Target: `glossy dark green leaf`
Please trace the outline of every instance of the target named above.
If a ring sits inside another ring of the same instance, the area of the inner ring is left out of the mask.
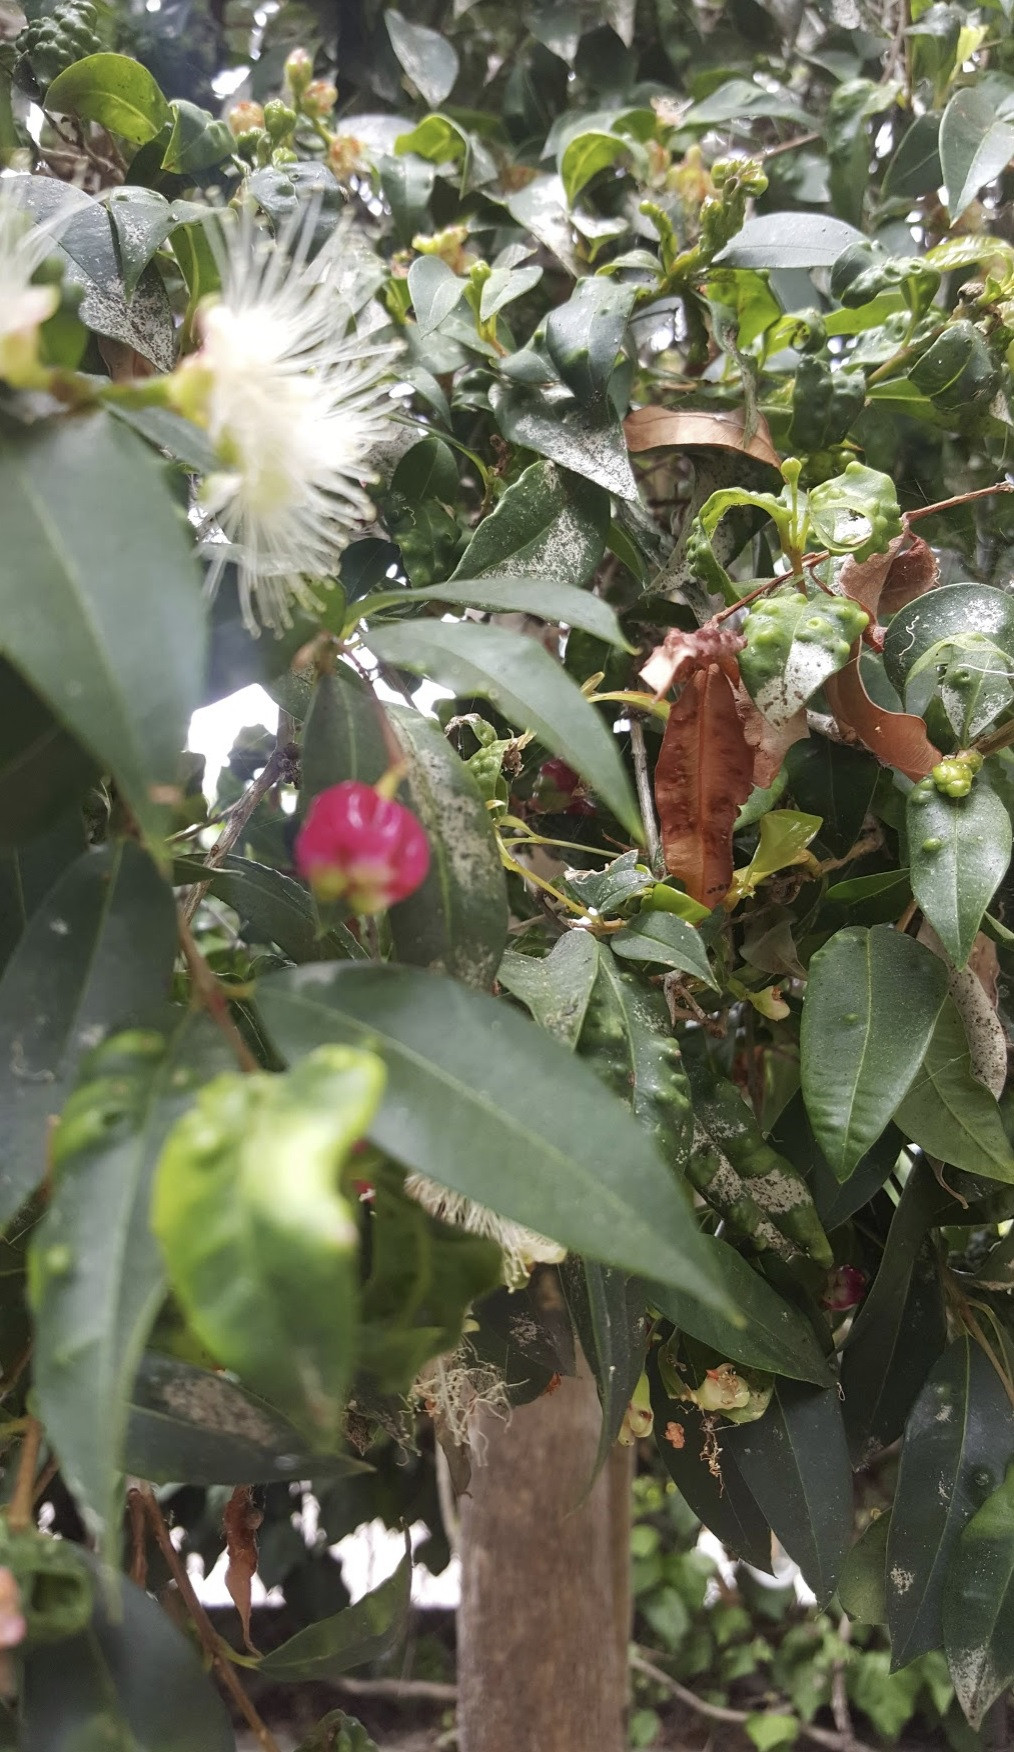
[[[438,327],[462,299],[467,282],[457,276],[440,256],[422,255],[415,259],[408,271],[408,283],[420,335],[427,335]]]
[[[634,303],[635,287],[611,277],[592,275],[581,279],[568,301],[553,308],[546,321],[546,349],[561,377],[584,407],[605,409],[607,391],[623,342]]]
[[[565,672],[536,641],[500,627],[461,622],[426,621],[387,627],[370,633],[370,647],[381,660],[442,683],[464,697],[483,696],[519,728],[534,731],[540,741],[574,767],[638,841],[642,833],[637,807],[615,740],[605,723]]]
[[[596,638],[623,649],[630,649],[620,629],[614,610],[598,596],[551,578],[489,575],[484,580],[459,576],[445,584],[390,593],[364,603],[364,607],[369,614],[393,607],[410,607],[421,600],[465,607],[478,607],[497,613],[519,612],[586,631]]]
[[[0,851],[29,841],[53,825],[86,790],[96,775],[95,761],[63,727],[15,669],[0,658]]]
[[[432,109],[436,109],[450,93],[458,76],[459,58],[451,43],[439,32],[410,21],[394,8],[386,8],[384,20],[393,49],[403,69]]]
[[[803,1093],[815,1137],[834,1172],[844,1181],[887,1126],[915,1079],[948,989],[945,964],[922,945],[885,925],[868,930],[852,926],[836,933],[812,958],[804,1006],[801,1036]]]
[[[72,810],[46,833],[22,847],[0,854],[0,973],[5,968],[28,922],[46,895],[67,868],[86,848],[84,818],[78,810]]]
[[[129,1399],[123,1470],[155,1483],[187,1483],[197,1485],[286,1482],[302,1478],[322,1478],[370,1471],[365,1462],[331,1452],[319,1454],[307,1449],[305,1438],[265,1402],[248,1393],[227,1376],[151,1351],[144,1354]]]
[[[401,795],[425,829],[430,846],[430,867],[425,881],[413,895],[390,909],[389,921],[395,955],[402,962],[453,976],[481,989],[491,986],[506,943],[509,918],[505,876],[488,809],[473,777],[435,721],[407,708],[392,706],[387,709],[408,766]]]
[[[891,1223],[877,1275],[853,1321],[846,1343],[841,1365],[844,1421],[855,1466],[863,1466],[901,1434],[906,1418],[930,1370],[946,1344],[946,1319],[935,1254],[925,1241],[939,1202],[939,1190],[926,1163],[920,1163],[912,1170]]]
[[[53,113],[77,116],[84,120],[97,122],[113,133],[138,145],[154,139],[169,118],[169,107],[155,80],[147,69],[130,56],[99,52],[76,62],[49,84],[46,95],[46,108]]]
[[[887,1602],[893,1666],[899,1668],[941,1643],[941,1616],[949,1566],[962,1531],[974,1513],[1001,1482],[1014,1449],[1014,1410],[992,1365],[974,1340],[961,1336],[950,1345],[932,1371],[907,1420],[888,1545],[887,1564]]]
[[[734,1428],[723,1437],[723,1448],[731,1451],[750,1490],[787,1553],[793,1558],[821,1603],[832,1595],[852,1537],[852,1479],[837,1386],[823,1390],[791,1381],[778,1380],[768,1409],[759,1421]]]
[[[595,1378],[602,1410],[600,1438],[588,1488],[593,1483],[619,1436],[627,1408],[643,1369],[647,1336],[644,1315],[644,1297],[640,1284],[626,1273],[569,1255],[559,1269],[568,1308],[584,1354]]]
[[[689,1086],[664,999],[633,970],[617,963],[603,942],[597,941],[598,969],[577,1049],[598,1077],[623,1101],[629,1103],[643,1128],[653,1140],[662,1159],[677,1176],[685,1169],[691,1146],[693,1126]]]
[[[559,171],[568,202],[572,204],[579,193],[599,172],[627,157],[630,141],[624,137],[601,128],[589,128],[571,135],[559,155]]]
[[[984,185],[999,175],[1014,154],[1014,123],[998,115],[995,101],[973,85],[957,90],[946,106],[940,124],[939,151],[949,210],[953,221],[958,219]]]
[[[949,1566],[943,1604],[944,1639],[951,1676],[960,1705],[973,1728],[978,1728],[993,1702],[1014,1683],[1014,1467],[1009,1467],[1004,1481],[979,1508],[961,1534]]]
[[[836,743],[822,736],[811,736],[790,747],[785,763],[791,795],[800,809],[823,818],[816,842],[826,847],[833,857],[845,857],[858,838],[871,803],[881,765],[872,754]]]
[[[610,946],[615,954],[626,960],[656,964],[686,972],[713,988],[718,989],[701,936],[697,930],[675,914],[662,911],[652,911],[638,915],[620,931],[610,936]]]
[[[344,664],[338,664],[333,672],[318,677],[304,729],[301,772],[301,811],[304,815],[311,799],[326,788],[350,780],[374,785],[399,758],[400,750],[383,709],[369,685]]]
[[[170,104],[171,132],[162,160],[162,169],[192,178],[229,158],[234,148],[233,137],[227,123],[214,117],[210,112],[187,100],[176,99]]]
[[[161,1032],[146,1028],[114,1037],[89,1057],[52,1141],[53,1188],[45,1215],[33,1235],[29,1253],[29,1295],[34,1316],[33,1387],[47,1431],[60,1456],[62,1472],[92,1530],[118,1540],[119,1524],[114,1507],[130,1391],[144,1344],[166,1288],[162,1262],[149,1222],[153,1172],[165,1137],[202,1082],[233,1063],[226,1042],[211,1022],[193,1011],[179,1011]]]
[[[578,1041],[599,967],[598,949],[594,939],[585,931],[570,931],[559,939],[548,956],[539,959],[508,949],[502,958],[497,976],[500,985],[526,1006],[537,1023],[564,1044],[573,1047]]]
[[[911,198],[930,193],[940,187],[944,179],[939,150],[940,116],[933,112],[928,112],[916,118],[903,136],[885,171],[881,192],[884,199]]]
[[[210,892],[238,914],[246,940],[260,944],[273,943],[295,963],[336,958],[361,958],[366,954],[350,931],[339,923],[320,928],[309,892],[299,883],[275,869],[236,854],[228,854],[211,870],[196,860],[176,861],[173,880],[197,885],[207,880]]]
[[[207,632],[199,575],[184,517],[171,495],[164,471],[142,439],[108,416],[98,413],[38,424],[17,434],[0,433],[0,519],[5,533],[0,555],[0,638],[5,656],[22,672],[70,731],[116,779],[146,836],[157,840],[168,818],[164,796],[173,794],[190,715],[199,703]],[[116,527],[117,541],[110,547],[109,528]]]
[[[230,1073],[213,1078],[167,1136],[154,1177],[150,1222],[160,1245],[169,1282],[191,1326],[207,1350],[323,1447],[339,1436],[357,1346],[358,1232],[353,1215],[339,1188],[340,1170],[356,1142],[365,1134],[381,1094],[384,1072],[374,1053],[324,1045],[283,1075]]]
[[[940,641],[975,633],[989,638],[1009,654],[1014,656],[1014,600],[1006,592],[985,585],[960,583],[931,590],[899,610],[892,618],[886,634],[883,657],[887,676],[900,695],[904,697],[909,676],[921,659]]]
[[[718,263],[732,267],[779,268],[830,267],[848,246],[860,240],[862,234],[846,222],[828,215],[804,212],[780,212],[750,218],[716,258]]]
[[[637,486],[620,423],[590,413],[562,383],[544,387],[514,386],[495,399],[495,412],[504,437],[575,472],[624,500],[637,500]]]
[[[96,1571],[95,1604],[91,1624],[85,1633],[32,1648],[25,1657],[19,1746],[22,1752],[78,1752],[101,1747],[103,1752],[212,1752],[234,1752],[234,1735],[227,1711],[206,1673],[193,1645],[156,1601],[124,1577],[101,1572],[94,1558],[84,1551],[81,1556]],[[106,1598],[111,1586],[119,1591],[119,1600]]]
[[[602,558],[609,521],[609,500],[602,488],[551,462],[541,461],[531,464],[503,494],[490,514],[479,523],[453,575],[473,581],[489,574],[545,579],[577,587],[586,582]]]
[[[867,1528],[848,1553],[838,1584],[838,1597],[843,1608],[850,1618],[867,1624],[885,1624],[887,1616],[886,1597],[886,1555],[891,1516],[882,1512]]]
[[[265,1657],[257,1670],[271,1680],[283,1683],[311,1680],[332,1681],[352,1668],[381,1657],[397,1642],[406,1627],[410,1597],[412,1559],[407,1552],[393,1576],[341,1613],[306,1627]]]
[[[956,967],[964,967],[988,904],[1009,866],[1012,846],[1011,819],[1001,799],[984,783],[975,783],[967,796],[960,798],[945,796],[928,780],[910,790],[905,811],[912,889],[916,900],[937,933]]]
[[[1014,1155],[1005,1133],[996,1099],[973,1075],[970,1051],[961,1017],[951,997],[945,999],[922,1065],[897,1113],[898,1124],[908,1136],[930,1154],[955,1167],[1009,1183],[1014,1182]]]
[[[428,229],[428,205],[436,180],[436,167],[413,151],[397,157],[389,156],[380,160],[380,177],[382,191],[391,208],[397,236],[403,245],[410,245],[413,234]]]
[[[837,1180],[814,1138],[801,1093],[797,1093],[779,1116],[770,1134],[771,1146],[786,1156],[808,1179],[820,1220],[828,1234],[869,1201],[884,1183],[896,1165],[903,1140],[895,1125],[890,1125],[862,1159],[844,1184]]]
[[[737,1325],[712,1309],[705,1308],[682,1295],[677,1286],[662,1286],[650,1283],[646,1286],[649,1300],[673,1325],[718,1352],[722,1357],[759,1370],[826,1387],[834,1380],[830,1364],[821,1350],[809,1320],[781,1296],[726,1241],[705,1235],[703,1240],[717,1279],[725,1285],[729,1300],[746,1322]]]
[[[596,1259],[684,1286],[707,1301],[725,1300],[713,1287],[688,1202],[639,1126],[583,1063],[508,1005],[437,975],[386,965],[356,967],[333,964],[271,974],[259,984],[258,1004],[277,1047],[293,1061],[326,1040],[369,1044],[388,1066],[387,1092],[369,1133],[396,1161]]]
[[[176,947],[176,922],[171,891],[150,860],[133,842],[112,842],[77,859],[55,885],[32,918],[0,981],[0,1172],[0,1222],[7,1222],[41,1179],[46,1168],[48,1127],[74,1082],[80,1057],[108,1033],[145,1022],[167,997]]]
[[[647,1366],[654,1420],[654,1435],[660,1459],[690,1508],[730,1551],[762,1571],[772,1571],[771,1531],[764,1514],[751,1493],[733,1451],[723,1438],[720,1458],[712,1469],[708,1434],[701,1411],[694,1403],[670,1399],[659,1374],[656,1349],[649,1350]]]

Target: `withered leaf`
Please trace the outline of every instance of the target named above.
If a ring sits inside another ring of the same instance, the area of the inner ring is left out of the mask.
[[[932,548],[920,537],[915,537],[908,548],[893,559],[880,599],[880,614],[890,616],[939,583],[939,562]]]
[[[747,440],[742,414],[737,411],[716,411],[701,409],[671,409],[650,405],[630,413],[624,422],[624,430],[629,450],[637,453],[658,448],[715,448],[739,451],[778,470],[781,461],[772,443],[767,424],[760,418],[752,435]]]
[[[825,682],[824,690],[833,716],[846,740],[857,740],[870,750],[886,765],[894,767],[916,782],[925,777],[941,759],[940,753],[929,740],[923,720],[911,714],[891,712],[874,703],[867,693],[860,674],[858,657],[854,657],[844,668]]]
[[[223,1512],[223,1528],[226,1534],[228,1562],[225,1578],[226,1586],[239,1614],[245,1644],[250,1653],[256,1653],[250,1639],[250,1619],[252,1600],[252,1581],[257,1569],[258,1555],[256,1533],[263,1519],[261,1512],[254,1506],[251,1486],[238,1486],[233,1492]]]
[[[661,645],[655,647],[639,675],[659,698],[676,683],[684,681],[694,669],[717,663],[732,680],[738,680],[737,653],[744,647],[745,639],[726,624],[710,621],[700,628],[689,631],[674,628],[667,632]]]
[[[746,739],[732,682],[716,663],[693,674],[671,709],[656,767],[655,792],[667,869],[684,883],[688,893],[701,904],[712,907],[723,899],[731,884],[733,872],[732,828],[739,810],[753,786],[754,754]]]

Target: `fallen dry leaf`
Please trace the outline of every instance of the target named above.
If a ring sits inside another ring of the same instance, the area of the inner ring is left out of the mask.
[[[737,653],[745,646],[745,639],[724,623],[708,622],[703,627],[688,632],[675,628],[667,632],[661,645],[655,647],[639,674],[646,684],[659,698],[666,693],[675,683],[685,681],[693,670],[717,663],[732,681],[738,681]]]
[[[779,469],[780,459],[772,443],[767,424],[760,418],[751,437],[746,439],[743,417],[739,412],[698,409],[671,409],[651,405],[632,411],[623,423],[628,448],[634,453],[660,448],[715,448],[738,451]]]
[[[862,680],[857,656],[823,685],[833,717],[846,740],[857,740],[870,750],[886,765],[894,767],[916,782],[928,775],[941,758],[940,753],[929,740],[923,720],[911,714],[888,711],[871,701]]]
[[[254,1506],[251,1486],[238,1486],[233,1492],[223,1512],[223,1526],[227,1541],[228,1563],[225,1578],[226,1586],[239,1614],[245,1644],[250,1653],[257,1653],[249,1638],[252,1597],[252,1581],[257,1569],[258,1555],[256,1533],[263,1519],[262,1513]]]
[[[692,898],[711,908],[727,894],[733,875],[732,830],[738,811],[752,790],[755,755],[745,736],[733,683],[716,663],[696,671],[670,711],[655,771],[655,793],[667,870],[681,880]]]

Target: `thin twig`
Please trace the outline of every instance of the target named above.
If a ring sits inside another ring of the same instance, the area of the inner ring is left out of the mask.
[[[659,876],[663,873],[661,863],[661,843],[648,764],[643,723],[638,718],[631,716],[630,731],[637,796],[650,864],[653,874]]]
[[[772,1712],[745,1711],[708,1703],[645,1658],[639,1650],[631,1651],[630,1663],[634,1668],[660,1685],[688,1707],[709,1719],[741,1726],[758,1713],[780,1713]],[[839,1732],[822,1728],[798,1719],[799,1732],[806,1738],[835,1752],[873,1752],[873,1748],[853,1736],[847,1739]]]
[[[389,1678],[385,1679],[365,1679],[343,1678],[335,1681],[336,1687],[352,1697],[369,1697],[393,1701],[429,1702],[445,1706],[455,1704],[458,1697],[458,1687],[454,1684],[429,1681],[420,1681]]]
[[[219,865],[239,841],[250,819],[261,801],[285,773],[288,757],[285,749],[279,742],[270,755],[260,773],[229,812],[222,832],[208,856],[207,867],[212,870]],[[187,923],[191,921],[210,886],[210,882],[201,882],[190,888],[180,902],[183,917]]]
[[[39,1457],[43,1436],[43,1426],[36,1418],[30,1416],[27,1420],[19,1454],[17,1475],[7,1514],[7,1525],[11,1532],[24,1532],[35,1523],[34,1507],[35,1483]]]
[[[178,907],[178,929],[180,943],[196,997],[226,1038],[242,1070],[249,1073],[260,1071],[261,1067],[238,1028],[231,1014],[227,998],[216,976],[199,950],[183,910]]]
[[[194,1625],[198,1637],[218,1680],[235,1704],[265,1752],[280,1752],[277,1742],[255,1708],[239,1680],[226,1652],[226,1646],[216,1632],[195,1592],[184,1564],[174,1546],[160,1507],[150,1486],[144,1484],[139,1492],[156,1541]]]
[[[147,1519],[144,1499],[140,1488],[133,1486],[127,1491],[127,1503],[130,1529],[131,1557],[129,1575],[132,1582],[143,1589],[147,1582],[147,1567],[146,1535]]]
[[[848,1619],[843,1617],[839,1623],[838,1632],[839,1638],[846,1647],[842,1655],[833,1661],[831,1672],[831,1688],[830,1703],[835,1725],[846,1747],[851,1748],[855,1746],[855,1733],[849,1706],[846,1683],[847,1646],[851,1635],[851,1626]]]

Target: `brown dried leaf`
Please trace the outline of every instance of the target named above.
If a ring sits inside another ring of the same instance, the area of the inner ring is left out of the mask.
[[[753,784],[754,752],[745,737],[733,685],[716,663],[699,670],[690,678],[669,716],[655,772],[655,792],[667,869],[684,883],[689,895],[710,908],[725,898],[733,873],[732,832],[735,819]]]
[[[880,610],[883,615],[891,615],[939,583],[939,562],[933,549],[919,536],[912,538],[911,544],[904,553],[898,554],[891,566],[880,599]]]
[[[245,1645],[251,1653],[257,1654],[249,1635],[252,1598],[252,1581],[257,1569],[258,1553],[256,1533],[263,1519],[261,1512],[254,1506],[251,1486],[238,1486],[233,1492],[223,1514],[223,1528],[226,1534],[228,1562],[225,1578],[226,1586],[239,1614]]]
[[[781,767],[788,749],[796,742],[809,736],[809,731],[805,708],[802,707],[781,725],[775,727],[759,710],[741,682],[735,686],[736,705],[746,740],[754,755],[753,784],[763,789],[770,786]]]
[[[744,647],[745,639],[724,623],[708,622],[703,627],[688,632],[675,628],[666,633],[662,644],[656,647],[639,673],[647,686],[660,698],[676,683],[685,681],[693,670],[717,663],[733,682],[738,681],[737,653]]]
[[[875,704],[867,693],[860,674],[858,656],[825,683],[824,690],[832,713],[845,740],[859,742],[872,751],[885,765],[894,767],[916,782],[925,777],[941,759],[940,753],[929,740],[923,720],[911,714],[891,712]]]
[[[978,932],[974,941],[967,965],[975,974],[983,988],[992,1007],[997,1008],[999,992],[999,963],[996,945],[984,932]]]
[[[905,537],[901,534],[891,542],[886,552],[874,555],[862,562],[858,562],[850,555],[845,558],[838,574],[837,583],[842,593],[865,609],[872,621],[876,621],[882,592]]]
[[[660,448],[715,448],[738,451],[778,469],[781,463],[764,420],[760,418],[751,437],[746,439],[743,416],[739,412],[698,409],[671,409],[650,405],[630,413],[624,422],[624,430],[629,450],[639,452]]]

